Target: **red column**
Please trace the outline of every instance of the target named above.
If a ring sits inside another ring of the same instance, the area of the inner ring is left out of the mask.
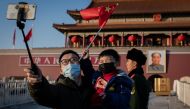
[[[173,46],[172,42],[173,38],[172,37],[172,33],[170,33],[170,46]]]
[[[142,32],[141,39],[141,46],[144,46],[144,34]]]
[[[65,48],[68,48],[68,37],[66,33],[65,44]]]
[[[121,37],[121,46],[124,46],[124,32]]]
[[[102,48],[104,45],[104,33],[102,36]]]
[[[68,36],[67,39],[67,46],[68,48],[72,47],[72,44],[70,38],[72,36]]]
[[[83,37],[82,43],[83,45],[83,49],[85,46],[85,35],[81,36]]]

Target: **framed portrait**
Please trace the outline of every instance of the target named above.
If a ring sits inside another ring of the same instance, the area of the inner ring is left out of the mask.
[[[147,57],[146,72],[149,73],[166,73],[166,50],[148,50],[147,53]]]

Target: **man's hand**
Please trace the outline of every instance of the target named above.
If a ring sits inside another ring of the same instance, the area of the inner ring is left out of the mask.
[[[106,81],[100,77],[97,79],[97,83],[95,87],[98,88],[105,89],[106,85],[107,85],[107,81]]]
[[[34,73],[32,69],[30,68],[28,68],[24,69],[24,72],[26,72],[28,83],[29,81],[29,84],[33,85],[42,81],[42,73],[40,69],[36,66],[35,72],[36,71],[35,73]],[[36,72],[37,74],[38,75],[34,75]]]
[[[85,59],[89,58],[89,50],[86,51],[85,49],[82,53],[83,57],[83,59]]]

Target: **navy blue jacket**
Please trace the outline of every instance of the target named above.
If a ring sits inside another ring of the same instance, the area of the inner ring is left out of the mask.
[[[111,78],[108,82],[104,91],[104,93],[103,102],[101,107],[97,107],[100,109],[130,109],[130,104],[129,106],[131,96],[131,92],[133,84],[133,83],[132,79],[129,78],[126,73],[120,70],[117,70],[117,75]],[[93,75],[95,75],[93,79],[93,80],[95,84],[95,80],[100,76],[101,76],[101,73],[99,72],[97,72]]]

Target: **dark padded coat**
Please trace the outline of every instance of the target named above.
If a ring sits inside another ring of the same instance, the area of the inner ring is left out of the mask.
[[[57,109],[89,109],[90,105],[90,101],[93,90],[91,83],[91,75],[92,74],[88,73],[92,71],[87,69],[93,66],[89,66],[88,62],[90,62],[90,60],[86,60],[85,62],[85,70],[83,70],[88,72],[83,72],[84,74],[84,76],[82,76],[82,84],[79,88],[75,82],[68,78],[66,78],[62,75],[59,76],[54,85],[48,83],[48,82],[43,76],[42,82],[37,84],[33,86],[29,85],[29,91],[34,100],[41,105]],[[84,63],[83,64],[80,65],[83,65]]]
[[[133,89],[131,93],[131,98],[130,105],[131,109],[148,109],[148,104],[149,96],[150,88],[148,82],[144,76],[144,72],[142,68],[140,67],[139,67],[135,69],[129,73],[129,77],[131,77],[134,81],[134,85]]]

